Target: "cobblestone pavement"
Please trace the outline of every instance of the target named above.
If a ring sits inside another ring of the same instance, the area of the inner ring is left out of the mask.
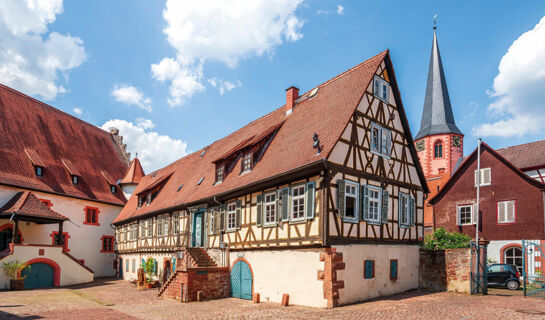
[[[87,285],[65,288],[12,292],[6,291],[0,292],[0,319],[75,319],[79,320],[94,319],[274,319],[443,319],[545,319],[545,301],[536,299],[525,299],[520,296],[507,296],[496,290],[494,295],[473,297],[466,295],[451,293],[430,293],[415,291],[333,309],[319,309],[295,306],[281,307],[277,304],[269,303],[254,304],[250,301],[231,298],[205,302],[184,304],[171,300],[156,298],[156,290],[137,291],[135,287],[122,280],[103,279]]]

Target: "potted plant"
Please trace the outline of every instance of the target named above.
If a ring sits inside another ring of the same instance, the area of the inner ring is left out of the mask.
[[[145,263],[143,267],[146,275],[146,286],[148,289],[153,287],[153,275],[155,272],[156,264],[155,259],[151,258],[148,258]]]
[[[22,275],[22,270],[26,268],[31,268],[24,262],[17,260],[11,262],[3,263],[3,267],[4,271],[10,279],[10,290],[24,290],[24,278]]]

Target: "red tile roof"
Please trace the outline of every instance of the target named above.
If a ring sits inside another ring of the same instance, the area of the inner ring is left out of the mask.
[[[61,221],[69,220],[68,218],[52,210],[40,200],[32,193],[28,191],[22,191],[15,194],[0,210],[0,217],[10,216],[14,214],[18,217],[23,217],[42,218]]]
[[[388,51],[385,51],[320,85],[318,93],[311,99],[304,100],[295,105],[292,113],[286,116],[284,106],[252,122],[224,138],[161,169],[155,174],[144,176],[134,193],[114,222],[118,223],[142,215],[196,202],[233,191],[312,164],[325,160],[344,130],[381,62],[388,56]],[[220,159],[233,150],[242,146],[269,129],[283,123],[260,160],[256,163],[251,172],[240,176],[240,158],[234,168],[224,179],[222,183],[215,185],[215,166],[214,161]],[[173,173],[151,204],[137,209],[137,194],[146,189],[171,171]],[[313,133],[318,134],[323,149],[319,156],[313,146]],[[201,184],[197,184],[201,178],[205,178]],[[206,153],[201,157],[202,151],[206,149]]]
[[[138,158],[135,158],[131,161],[130,166],[125,175],[119,183],[120,184],[135,184],[139,183],[142,178],[145,174],[143,169]]]
[[[538,141],[524,144],[517,145],[496,150],[498,153],[507,159],[520,169],[534,168],[539,167],[545,167],[545,140]]]
[[[126,201],[121,191],[112,195],[109,185],[101,173],[102,170],[116,180],[122,177],[127,168],[122,152],[111,134],[105,131],[1,84],[0,86],[0,184],[8,185],[84,199],[120,205]],[[44,177],[36,177],[33,164],[44,166]],[[72,185],[69,171],[79,174],[81,178],[78,185]]]

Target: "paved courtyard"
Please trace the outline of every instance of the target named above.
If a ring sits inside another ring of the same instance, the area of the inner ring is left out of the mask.
[[[254,304],[248,301],[231,298],[205,302],[184,304],[171,300],[164,300],[156,297],[156,290],[137,291],[135,287],[122,280],[104,279],[89,285],[57,289],[12,292],[6,291],[0,292],[0,319],[125,319],[316,319],[496,319],[545,319],[545,301],[536,299],[524,299],[521,295],[510,296],[496,290],[496,295],[474,297],[451,293],[428,293],[415,291],[348,306],[328,310],[295,306],[285,308],[273,303]]]

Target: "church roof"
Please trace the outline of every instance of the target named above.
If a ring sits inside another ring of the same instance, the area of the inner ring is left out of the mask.
[[[32,193],[28,191],[22,191],[15,194],[0,210],[0,217],[15,215],[19,217],[30,219],[62,221],[70,220],[68,218],[52,210],[40,200]]]
[[[446,82],[436,34],[436,28],[434,27],[433,41],[428,74],[424,105],[420,129],[414,140],[417,140],[430,135],[446,133],[450,133],[463,134],[455,123]]]
[[[110,133],[6,86],[0,84],[0,185],[6,185],[82,199],[122,206],[127,201],[120,190],[113,194],[105,175],[115,181],[121,178],[126,171],[128,165],[118,144]],[[70,174],[80,176],[78,185],[74,185],[71,180]],[[43,176],[36,175],[35,166],[43,167]]]
[[[138,158],[134,158],[131,162],[129,168],[124,176],[119,183],[120,184],[138,184],[144,175],[144,171]]]
[[[518,145],[495,150],[500,154],[522,170],[524,169],[540,167],[545,167],[545,140],[532,142]]]

